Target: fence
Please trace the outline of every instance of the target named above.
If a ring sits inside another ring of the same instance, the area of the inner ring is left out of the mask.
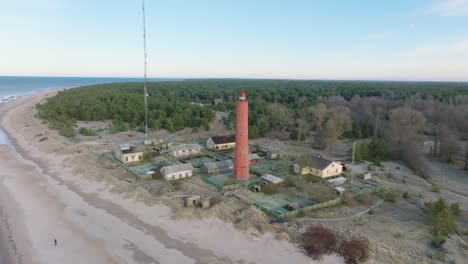
[[[293,211],[287,211],[281,207],[281,210],[272,210],[264,207],[260,205],[255,202],[252,204],[268,215],[276,219],[280,219],[286,217],[293,217],[303,213],[308,212],[319,209],[321,209],[337,205],[343,203],[344,199],[343,197],[338,197],[338,198],[321,203],[316,204],[298,209]],[[372,193],[378,193],[380,190],[379,186],[372,189],[368,189]],[[354,194],[353,197],[357,197],[363,193],[363,191]]]

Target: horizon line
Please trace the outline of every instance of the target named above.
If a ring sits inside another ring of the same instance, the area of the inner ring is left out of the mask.
[[[148,79],[169,79],[186,81],[189,80],[264,80],[293,81],[313,81],[348,82],[410,82],[443,83],[468,83],[468,80],[423,80],[419,79],[415,80],[401,79],[346,79],[331,79],[295,78],[272,78],[250,77],[148,77]],[[27,78],[73,78],[106,79],[140,79],[144,80],[144,76],[138,77],[131,77],[125,76],[121,77],[113,76],[52,76],[22,75],[0,75],[0,77]]]

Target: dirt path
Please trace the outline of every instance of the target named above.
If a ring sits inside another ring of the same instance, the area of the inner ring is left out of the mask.
[[[303,218],[298,218],[297,221],[299,222],[310,221],[329,222],[333,222],[349,220],[359,216],[361,216],[367,213],[372,209],[376,208],[377,207],[385,201],[382,200],[380,200],[377,202],[372,206],[365,210],[349,216],[340,218],[331,218],[327,219],[323,218],[309,218],[311,217]]]

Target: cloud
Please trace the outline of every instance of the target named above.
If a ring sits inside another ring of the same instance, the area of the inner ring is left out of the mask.
[[[468,15],[468,0],[439,0],[433,4],[426,9],[426,13],[437,14],[443,16],[459,16]]]

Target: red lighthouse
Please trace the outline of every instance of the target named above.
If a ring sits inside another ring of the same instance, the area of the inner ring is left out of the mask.
[[[242,90],[240,93],[236,109],[236,138],[234,168],[234,175],[237,180],[247,180],[249,177],[249,164],[248,157],[249,153],[248,140],[248,102],[246,98],[246,93]]]

